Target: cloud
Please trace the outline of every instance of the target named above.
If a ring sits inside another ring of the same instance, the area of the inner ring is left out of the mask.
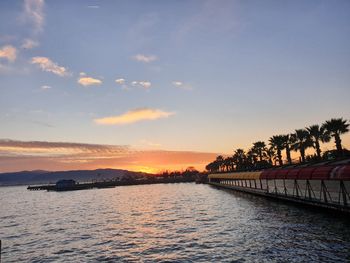
[[[0,48],[0,58],[2,58],[6,59],[10,62],[14,62],[16,60],[17,54],[17,49],[14,47],[10,45],[7,45]]]
[[[69,74],[69,73],[66,68],[58,65],[48,58],[46,57],[33,57],[31,61],[31,64],[37,64],[43,71],[50,72],[57,75],[62,77],[64,76],[68,76]]]
[[[98,158],[99,154],[109,155],[109,154],[115,157],[120,153],[127,153],[129,146],[118,146],[102,145],[90,144],[59,142],[32,141],[27,142],[23,141],[19,141],[3,139],[0,139],[0,156],[5,156],[4,152],[8,156],[20,155],[41,156],[43,155],[51,157],[58,156],[67,156],[84,154],[85,157],[89,156],[94,158]]]
[[[140,62],[149,63],[154,61],[157,60],[157,57],[153,55],[148,55],[138,54],[134,56],[133,55],[133,59]]]
[[[88,5],[87,8],[96,9],[100,8],[100,6],[96,5]]]
[[[133,81],[132,80],[131,85],[136,87],[138,86],[143,88],[147,90],[148,89],[151,87],[151,82],[149,81]]]
[[[86,73],[85,72],[81,72],[80,71],[79,76],[86,76]]]
[[[52,89],[52,87],[47,85],[44,85],[42,86],[41,87],[42,90],[47,90]]]
[[[95,123],[103,125],[124,125],[138,122],[146,120],[156,120],[162,118],[167,118],[175,114],[174,112],[168,112],[157,109],[145,108],[139,108],[141,109],[136,109],[132,110],[120,115],[95,119]]]
[[[193,89],[191,85],[183,83],[184,82],[178,81],[173,81],[172,83],[175,87],[186,90],[191,90]]]
[[[105,168],[115,168],[132,170],[136,171],[145,170],[145,166],[148,171],[155,172],[163,170],[185,169],[189,166],[194,166],[198,169],[204,169],[206,164],[216,158],[217,153],[196,152],[184,151],[146,150],[134,149],[128,146],[120,145],[110,145],[58,142],[32,141],[20,141],[0,139],[0,172],[7,172],[25,170],[35,170],[39,169],[48,170],[75,170]]]
[[[184,84],[182,82],[178,81],[173,81],[172,84],[177,87],[180,87]]]
[[[117,79],[116,78],[115,82],[120,85],[124,85],[125,83],[125,79],[121,78]]]
[[[39,46],[39,42],[36,41],[31,39],[25,39],[22,44],[21,47],[21,48],[26,49],[32,49],[38,46]]]
[[[44,10],[44,0],[24,0],[24,19],[32,24],[34,28],[34,33],[38,33],[42,31],[43,29],[44,22],[45,18],[43,8]]]
[[[82,77],[81,76],[78,80],[78,83],[84,86],[98,85],[102,84],[102,81],[98,79],[86,76]]]
[[[153,147],[161,147],[162,145],[158,143],[154,143],[154,142],[143,139],[143,140],[140,141],[141,144],[146,146]]]

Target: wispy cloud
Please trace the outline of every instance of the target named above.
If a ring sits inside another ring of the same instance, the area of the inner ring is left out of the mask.
[[[38,33],[42,31],[43,29],[45,19],[44,12],[44,4],[45,4],[44,0],[24,0],[24,17],[25,21],[29,21],[33,26],[34,30],[34,33]]]
[[[132,81],[131,84],[133,86],[137,87],[137,86],[147,90],[148,89],[150,88],[152,84],[151,83],[150,81]]]
[[[87,8],[96,9],[100,8],[100,6],[98,5],[88,5]]]
[[[97,85],[101,85],[102,83],[103,82],[99,79],[90,77],[83,75],[83,76],[79,78],[77,82],[82,85],[86,87],[86,86]]]
[[[41,90],[47,90],[52,89],[52,87],[48,85],[43,85],[39,88],[41,88]]]
[[[64,76],[68,76],[69,74],[68,70],[64,67],[58,65],[50,59],[46,57],[33,57],[31,61],[32,64],[35,64],[39,66],[43,71],[50,72],[57,75],[62,77]]]
[[[191,90],[193,89],[191,85],[189,84],[184,83],[181,81],[173,81],[172,84],[177,88],[183,89],[186,90]]]
[[[14,47],[10,45],[7,45],[0,48],[0,59],[2,58],[8,60],[10,62],[14,62],[16,60],[17,54],[17,49]]]
[[[158,59],[157,58],[155,55],[148,55],[138,54],[134,56],[133,55],[133,59],[137,61],[145,63],[149,63],[154,61]]]
[[[128,146],[118,145],[107,145],[76,143],[58,142],[28,141],[17,141],[0,139],[0,172],[43,169],[48,170],[74,170],[79,169],[118,168],[139,171],[149,167],[149,171],[155,172],[167,169],[184,169],[190,166],[194,166],[198,169],[204,169],[205,165],[216,157],[217,153],[194,152],[184,151],[146,150],[134,149]]]
[[[158,143],[157,143],[147,140],[144,139],[140,141],[141,144],[148,147],[161,147],[162,145]]]
[[[116,79],[115,82],[120,85],[126,84],[125,83],[125,79],[123,78],[118,78],[120,79]]]
[[[26,49],[32,49],[38,46],[39,46],[39,42],[31,39],[25,39],[22,44],[21,47],[21,48]]]
[[[129,147],[125,146],[98,145],[94,144],[71,143],[63,142],[56,142],[34,141],[19,141],[3,139],[0,139],[0,156],[6,153],[9,155],[23,155],[40,156],[45,155],[49,157],[56,156],[60,156],[67,155],[65,156],[84,154],[84,156],[92,156],[97,159],[100,153],[109,154],[115,156],[118,154],[127,152]]]
[[[156,120],[162,118],[167,118],[175,114],[174,112],[169,112],[163,111],[159,109],[145,108],[139,108],[141,109],[137,109],[131,110],[123,114],[117,116],[113,116],[96,119],[94,120],[96,124],[107,125],[125,125],[147,120]]]

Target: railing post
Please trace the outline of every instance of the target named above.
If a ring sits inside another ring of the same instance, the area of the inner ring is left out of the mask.
[[[342,180],[340,182],[340,186],[343,199],[343,202],[345,206],[349,205],[347,203],[347,194],[345,186]]]

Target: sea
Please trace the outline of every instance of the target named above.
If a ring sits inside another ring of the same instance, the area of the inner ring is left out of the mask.
[[[350,222],[349,218],[267,199],[233,191],[220,189],[209,185],[189,183],[126,186],[106,189],[97,189],[63,192],[29,191],[24,186],[0,188],[0,238],[2,242],[1,263],[14,262],[350,262]]]

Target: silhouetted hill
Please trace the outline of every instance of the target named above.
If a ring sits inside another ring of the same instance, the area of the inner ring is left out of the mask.
[[[58,171],[52,172],[39,170],[35,171],[27,171],[8,173],[0,173],[0,186],[17,185],[39,184],[43,184],[54,183],[61,179],[71,179],[75,180],[79,182],[85,182],[93,180],[100,180],[98,181],[126,178],[136,178],[144,176],[148,174],[137,172],[133,172],[125,170],[117,169],[99,169],[95,170],[85,170],[63,171]]]

